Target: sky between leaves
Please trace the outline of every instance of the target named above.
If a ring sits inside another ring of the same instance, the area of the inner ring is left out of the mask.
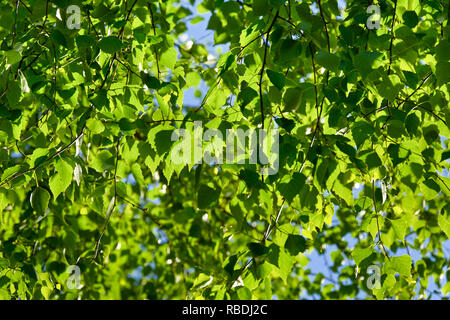
[[[450,290],[448,265],[450,224],[448,162],[450,45],[448,39],[448,1],[373,1],[381,9],[380,29],[367,29],[368,1],[321,1],[265,0],[243,1],[111,1],[21,0],[1,4],[0,157],[0,210],[0,297],[6,299],[192,298],[213,299],[309,298],[332,299],[364,298],[411,299],[444,298]],[[258,165],[176,165],[169,156],[176,145],[169,138],[175,128],[192,129],[194,119],[211,129],[280,128],[280,169],[277,174],[261,178]],[[74,4],[81,8],[81,29],[69,29],[67,7]],[[380,267],[380,288],[367,288],[368,266]],[[73,278],[66,269],[74,264],[81,269],[80,288],[68,287]]]

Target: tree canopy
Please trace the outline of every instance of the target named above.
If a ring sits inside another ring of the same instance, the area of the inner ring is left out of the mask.
[[[13,0],[0,3],[0,299],[288,299],[309,298],[332,299],[414,299],[443,298],[449,293],[450,181],[449,172],[450,77],[449,0],[315,0],[220,0],[188,1],[166,0]],[[170,156],[179,143],[170,138],[176,129],[194,130],[196,123],[225,134],[226,130],[279,129],[279,168],[274,174],[261,175],[262,161],[243,163],[176,163]],[[214,35],[213,47],[189,36],[189,27],[201,23]],[[325,257],[326,273],[311,264],[313,254]],[[186,102],[189,89],[200,99],[196,106]],[[227,49],[217,57],[212,50],[218,44]]]

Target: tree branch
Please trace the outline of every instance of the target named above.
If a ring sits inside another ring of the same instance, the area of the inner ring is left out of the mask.
[[[388,74],[389,76],[391,72],[392,56],[392,51],[394,36],[394,29],[396,13],[397,4],[397,0],[393,0],[395,1],[394,10],[391,27],[391,37],[389,51],[389,63],[388,70]]]
[[[259,86],[260,105],[261,119],[261,125],[263,130],[264,128],[264,108],[263,99],[262,88],[262,84],[264,73],[265,66],[266,64],[267,54],[269,42],[269,37],[270,31],[271,31],[274,24],[278,17],[279,11],[277,11],[274,18],[271,23],[268,29],[265,33],[265,44],[263,62],[260,73]]]
[[[154,36],[156,36],[156,28],[154,20],[153,9],[152,11],[151,3],[147,3],[147,6],[150,13],[152,25]],[[159,61],[157,49],[155,47],[154,51],[156,63],[157,71],[157,76],[159,80],[160,78],[160,74]]]
[[[102,238],[105,233],[107,228],[109,224],[110,219],[115,208],[116,206],[118,193],[117,195],[117,170],[119,154],[119,144],[121,139],[120,136],[117,140],[116,147],[116,157],[115,161],[114,178],[113,176],[114,184],[114,195],[109,207],[108,208],[106,214],[106,220],[101,233],[96,243],[94,256],[92,258],[90,262],[91,263],[97,258]]]
[[[0,187],[9,182],[27,173],[34,171],[38,168],[42,166],[52,160],[56,157],[70,148],[76,141],[76,140],[82,136],[86,127],[86,123],[82,128],[81,132],[77,135],[77,137],[70,142],[70,143],[60,150],[51,156],[41,163],[35,166],[34,167],[21,172],[19,172],[13,175],[2,182],[0,183]]]
[[[379,242],[381,245],[383,254],[389,259],[390,259],[389,257],[382,241],[380,228],[379,221],[379,214],[376,206],[375,191],[375,180],[373,177],[372,182],[372,196],[374,208],[376,216],[377,230],[378,230]]]

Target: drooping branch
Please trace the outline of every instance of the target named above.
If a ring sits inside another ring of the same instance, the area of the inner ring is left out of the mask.
[[[425,76],[421,81],[421,82],[417,88],[410,94],[404,99],[404,102],[410,101],[409,100],[423,85],[429,78],[433,73],[431,72]]]
[[[117,192],[117,169],[120,151],[119,153],[119,146],[121,138],[120,136],[117,140],[116,147],[116,153],[115,164],[113,180],[114,180],[114,194],[106,213],[106,219],[100,235],[96,243],[95,247],[95,251],[94,255],[90,261],[91,263],[97,258],[102,238],[104,235],[109,224],[110,219],[113,213],[116,206],[118,193]]]
[[[269,237],[272,231],[276,226],[281,215],[282,210],[284,206],[285,201],[284,197],[283,200],[277,215],[275,220],[273,224],[269,224],[268,228],[267,229],[261,242],[264,243]]]
[[[396,14],[397,4],[397,0],[393,0],[395,1],[394,10],[391,27],[391,37],[389,51],[389,60],[388,73],[386,74],[390,75],[391,71],[392,57],[392,51],[394,36],[394,29]]]
[[[262,85],[265,67],[267,58],[267,54],[269,43],[269,36],[273,26],[276,21],[278,17],[279,11],[277,11],[274,18],[271,23],[268,29],[265,33],[265,43],[263,61],[260,73],[259,86],[260,109],[261,117],[261,126],[263,130],[264,128],[264,105],[263,100]]]
[[[375,193],[375,180],[373,177],[372,182],[372,198],[375,212],[377,227],[379,242],[381,246],[383,254],[389,259],[388,253],[387,252],[384,246],[381,236],[381,232],[379,222],[379,215],[376,204]]]
[[[154,19],[154,16],[152,8],[151,3],[147,3],[148,9],[150,13],[151,20],[153,32],[154,36],[156,36],[156,27]],[[160,78],[160,74],[159,61],[157,49],[155,47],[154,51],[156,64],[157,70],[157,76],[159,80]]]
[[[149,216],[149,217],[152,221],[153,222],[160,227],[162,226],[160,222],[155,219],[148,211],[149,211],[148,208],[144,208],[121,196],[122,195],[117,194],[117,197],[121,199],[132,206],[133,207],[140,210]]]
[[[265,242],[269,237],[273,229],[276,228],[277,224],[282,212],[283,206],[284,208],[285,198],[283,198],[281,205],[276,217],[275,221],[272,223],[270,223],[265,232],[263,237],[260,242],[262,243],[260,244],[264,244]],[[254,257],[250,258],[245,265],[236,277],[237,280],[251,265],[254,261]]]
[[[58,151],[41,163],[29,169],[16,173],[10,177],[6,179],[0,183],[0,187],[27,173],[34,171],[45,164],[49,162],[61,154],[69,149],[84,133],[85,127],[86,129],[86,123],[82,128],[79,134],[67,145]]]
[[[328,22],[326,21],[323,13],[323,9],[321,4],[321,0],[318,0],[318,4],[321,18],[322,20],[324,25],[325,33],[327,40],[327,45],[328,51],[330,54],[331,50],[330,43],[330,39],[327,26]]]
[[[320,121],[322,114],[323,109],[323,105],[325,97],[322,97],[322,99],[319,106],[318,97],[318,91],[317,86],[316,71],[314,58],[314,54],[310,41],[309,46],[310,50],[313,69],[314,84],[315,92],[315,100],[317,113],[317,117],[315,127],[311,141],[309,145],[303,161],[299,172],[301,173],[306,163],[309,153],[311,149],[314,144],[320,125]],[[327,82],[328,80],[328,73],[327,75]]]
[[[12,41],[12,45],[10,46],[14,47],[15,40],[17,35],[17,22],[18,12],[19,4],[19,0],[17,0],[16,3],[15,14],[14,23],[14,27]]]

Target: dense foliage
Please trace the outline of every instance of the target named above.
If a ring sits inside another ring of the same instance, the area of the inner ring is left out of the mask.
[[[443,297],[450,291],[449,253],[444,246],[450,235],[449,123],[450,79],[449,0],[351,0],[343,4],[334,0],[208,0],[195,3],[172,0],[9,0],[0,3],[0,299],[257,299],[315,297],[324,299],[369,298],[419,299]],[[202,121],[203,127],[223,131],[232,128],[279,128],[279,169],[276,174],[260,176],[260,164],[177,164],[171,160],[171,133],[177,128],[192,129],[195,120]],[[208,29],[214,32],[214,45],[228,45],[230,49],[215,60],[210,48],[199,42],[181,40],[189,25],[201,23],[206,15]],[[317,272],[309,263],[312,251],[329,258],[329,273]],[[185,106],[184,94],[191,87],[203,101],[197,105]],[[379,19],[368,6],[379,6]],[[76,13],[73,5],[81,9],[78,27]],[[369,285],[379,274],[379,284]]]

